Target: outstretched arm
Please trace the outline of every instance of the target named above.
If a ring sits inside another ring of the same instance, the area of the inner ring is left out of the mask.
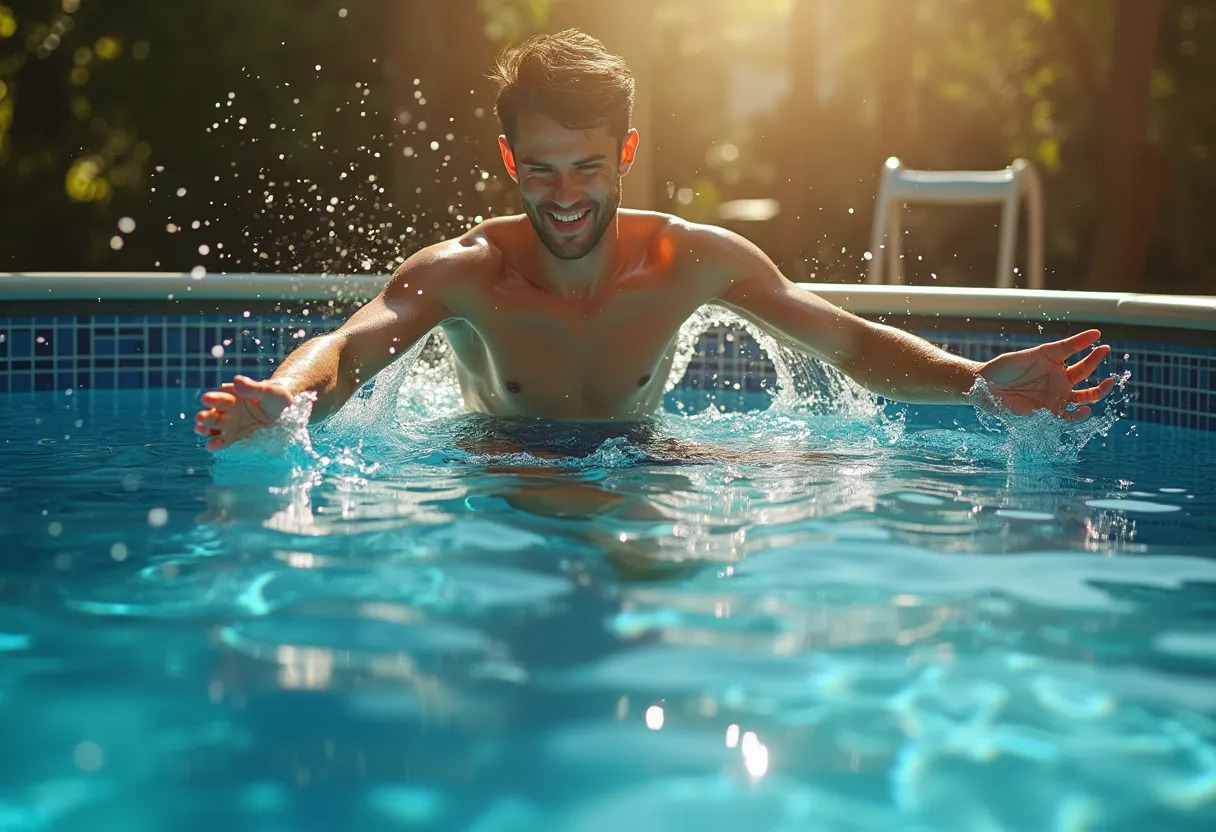
[[[269,379],[261,382],[242,375],[201,397],[205,408],[196,415],[195,432],[210,438],[206,446],[211,451],[222,449],[274,422],[297,394],[311,390],[316,395],[311,418],[319,420],[337,411],[363,383],[372,377],[453,313],[445,301],[448,290],[444,279],[453,260],[460,260],[442,249],[449,243],[419,251],[398,269],[381,294],[354,313],[337,331],[310,339],[293,351]]]
[[[766,329],[780,335],[803,350],[837,367],[867,389],[889,398],[912,403],[971,403],[967,396],[979,378],[984,379],[997,401],[1022,416],[1042,407],[1066,418],[1083,419],[1091,413],[1086,405],[1102,399],[1113,386],[1112,378],[1087,389],[1073,390],[1074,386],[1090,376],[1110,350],[1104,345],[1069,367],[1065,359],[1093,344],[1101,333],[1092,329],[1060,341],[1003,355],[984,364],[951,354],[910,333],[854,315],[789,282],[765,254],[743,237],[721,229],[701,227],[691,231],[701,264],[707,264],[718,288],[717,300]]]

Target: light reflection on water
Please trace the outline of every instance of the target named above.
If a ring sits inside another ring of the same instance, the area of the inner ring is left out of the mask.
[[[433,389],[427,403],[393,401],[379,389],[356,412],[313,434],[311,452],[280,459],[248,452],[210,461],[176,414],[190,409],[178,394],[102,393],[0,399],[5,455],[0,487],[0,709],[10,753],[0,760],[0,828],[133,829],[209,824],[212,828],[743,829],[1209,828],[1216,780],[1216,628],[1216,505],[1207,471],[1216,458],[1213,438],[1144,426],[1094,438],[1074,462],[1021,465],[966,412],[943,410],[904,420],[818,410],[661,417],[653,443],[591,438],[580,458],[477,453],[450,441],[466,424]],[[37,439],[70,434],[51,454]],[[1137,502],[1176,508],[1169,513],[1137,511]]]

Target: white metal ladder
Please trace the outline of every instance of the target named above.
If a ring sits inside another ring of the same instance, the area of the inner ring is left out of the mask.
[[[1043,263],[1043,197],[1041,184],[1036,168],[1026,159],[1018,159],[1004,169],[992,171],[922,171],[905,169],[897,157],[889,157],[884,164],[872,228],[868,282],[874,284],[884,283],[884,262],[888,283],[903,283],[901,206],[906,203],[953,204],[1000,204],[1002,208],[996,282],[997,287],[1012,288],[1014,275],[1013,266],[1020,202],[1025,197],[1028,214],[1028,288],[1041,290],[1044,286]]]

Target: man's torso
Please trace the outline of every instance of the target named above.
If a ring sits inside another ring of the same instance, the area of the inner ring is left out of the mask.
[[[564,297],[540,285],[520,265],[529,261],[518,254],[532,244],[526,217],[508,218],[483,225],[477,232],[496,253],[485,275],[469,284],[452,307],[456,316],[443,326],[455,354],[463,395],[469,409],[485,413],[567,419],[634,419],[653,412],[659,403],[674,355],[674,340],[682,322],[717,294],[714,278],[693,274],[680,250],[681,225],[667,215],[621,211],[618,267],[587,297]]]

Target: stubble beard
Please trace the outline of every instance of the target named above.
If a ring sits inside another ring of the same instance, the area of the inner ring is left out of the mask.
[[[621,200],[620,180],[618,178],[605,204],[595,203],[591,209],[594,224],[584,238],[584,242],[564,238],[554,231],[544,210],[529,203],[521,198],[525,213],[528,217],[539,239],[554,256],[562,260],[576,260],[586,256],[594,250],[616,216]]]

